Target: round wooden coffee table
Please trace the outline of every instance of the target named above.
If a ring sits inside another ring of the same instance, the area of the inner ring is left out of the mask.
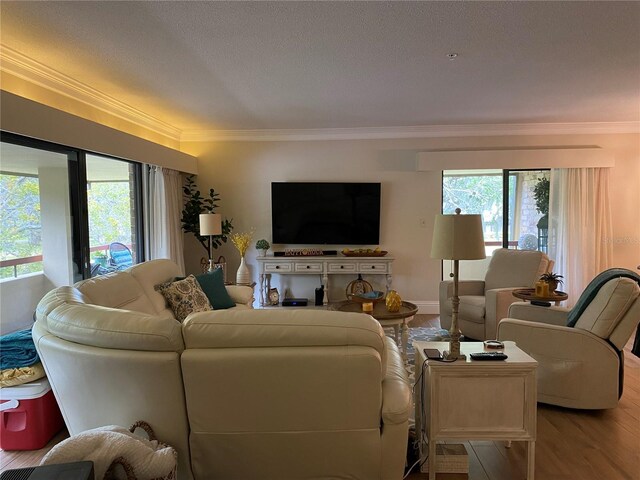
[[[515,297],[532,303],[537,305],[550,306],[550,302],[555,302],[556,307],[560,305],[560,302],[568,299],[568,295],[564,292],[556,290],[553,294],[546,296],[535,296],[535,288],[524,288],[520,289],[515,289],[512,293]]]
[[[379,302],[374,304],[373,312],[369,313],[362,311],[362,304],[350,301],[343,301],[332,306],[332,310],[347,312],[367,313],[377,320],[383,327],[393,327],[394,331],[396,344],[400,347],[403,360],[407,362],[408,328],[407,324],[416,314],[419,308],[414,304],[409,302],[403,301],[398,312],[389,312],[384,302]],[[400,327],[403,331],[399,336]]]

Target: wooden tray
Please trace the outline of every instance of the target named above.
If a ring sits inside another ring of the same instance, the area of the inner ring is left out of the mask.
[[[349,257],[382,257],[386,255],[387,255],[388,251],[381,251],[379,252],[372,252],[368,253],[364,252],[347,252],[349,253],[342,252],[342,255]]]

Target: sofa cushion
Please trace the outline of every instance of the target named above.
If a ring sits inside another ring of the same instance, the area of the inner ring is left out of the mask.
[[[210,303],[193,274],[182,280],[161,284],[156,287],[160,293],[164,296],[176,319],[181,322],[191,313],[208,311],[212,310]]]
[[[167,306],[166,300],[160,292],[156,291],[154,287],[159,284],[171,281],[175,277],[182,274],[178,266],[172,261],[168,259],[157,259],[138,264],[133,266],[127,270],[140,284],[145,292],[155,311],[158,315],[164,318],[169,317],[173,317],[173,312]]]
[[[609,281],[603,285],[589,305],[584,311],[574,327],[590,331],[601,338],[608,338],[615,327],[636,299],[640,294],[640,288],[634,280],[627,278],[616,278]]]
[[[222,269],[214,269],[216,270],[195,276],[196,279],[209,301],[214,310],[232,308],[237,306],[229,294],[224,284],[224,273]],[[181,280],[185,277],[177,277],[176,280]]]
[[[46,294],[36,307],[37,324],[42,325],[52,334],[65,340],[79,344],[111,349],[180,352],[184,349],[180,324],[173,318],[160,319],[154,315],[82,303],[82,296],[74,287],[59,287]]]
[[[538,251],[530,251],[503,249],[494,250],[485,278],[485,290],[509,287],[533,287],[541,275],[546,272],[549,262],[548,256]]]
[[[345,346],[350,345],[367,346],[373,348],[380,354],[382,367],[386,369],[387,356],[384,331],[378,322],[370,316],[356,313],[314,310],[292,310],[280,309],[276,312],[272,310],[231,309],[193,314],[183,324],[183,335],[186,348],[232,348],[277,347]]]
[[[121,271],[95,277],[75,283],[75,287],[88,299],[87,303],[113,308],[128,310],[154,315],[157,313],[141,284],[127,271]]]

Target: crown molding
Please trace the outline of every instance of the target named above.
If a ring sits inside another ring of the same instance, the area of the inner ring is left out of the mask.
[[[626,122],[541,123],[529,124],[486,124],[464,125],[439,125],[396,127],[346,128],[301,129],[227,130],[183,130],[180,142],[241,141],[294,141],[339,140],[394,139],[483,136],[526,135],[559,135],[640,133],[640,121]]]
[[[400,139],[423,138],[490,136],[538,135],[579,135],[640,133],[640,121],[622,122],[600,122],[492,124],[443,125],[341,128],[295,129],[202,130],[183,130],[160,120],[32,59],[8,46],[0,44],[0,70],[8,73],[31,83],[74,100],[180,143],[197,142],[242,141],[303,141],[348,140]]]
[[[15,76],[50,91],[54,92],[131,123],[137,126],[154,132],[177,142],[180,140],[181,130],[122,102],[93,88],[55,70],[5,45],[0,44],[0,70]]]

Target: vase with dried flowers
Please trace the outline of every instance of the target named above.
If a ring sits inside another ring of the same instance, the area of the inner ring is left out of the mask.
[[[245,255],[249,247],[253,235],[253,231],[247,233],[235,233],[231,234],[231,241],[237,249],[241,257],[241,262],[236,275],[236,284],[251,284],[251,277],[249,269],[245,261]]]

